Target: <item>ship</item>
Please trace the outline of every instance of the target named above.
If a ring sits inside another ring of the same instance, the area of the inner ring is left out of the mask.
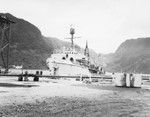
[[[70,32],[71,38],[69,38],[71,41],[71,45],[68,47],[64,47],[56,51],[55,50],[51,56],[52,57],[47,58],[46,63],[48,67],[51,74],[51,75],[62,76],[92,76],[94,74],[98,74],[102,73],[102,67],[97,66],[93,64],[91,64],[90,59],[89,50],[87,41],[86,40],[86,45],[85,49],[83,53],[79,51],[75,48],[74,41],[74,39],[75,29],[71,27],[70,30]]]

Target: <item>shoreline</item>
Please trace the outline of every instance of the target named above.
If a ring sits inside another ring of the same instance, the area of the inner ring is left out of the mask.
[[[38,117],[42,116],[46,117],[50,116],[55,117],[62,117],[71,116],[76,117],[81,116],[90,117],[90,116],[94,117],[98,116],[105,117],[109,117],[110,115],[113,117],[127,117],[125,116],[148,117],[150,114],[150,89],[143,87],[141,89],[125,88],[114,87],[113,84],[100,84],[96,83],[90,84],[83,84],[82,82],[78,81],[66,80],[62,79],[58,80],[46,80],[38,82],[18,82],[12,79],[10,82],[7,78],[5,82],[15,83],[21,85],[38,85],[31,87],[0,87],[0,112],[0,116],[19,116],[24,117],[29,116]],[[7,102],[7,103],[2,104],[1,102]],[[3,82],[5,81],[0,81]]]

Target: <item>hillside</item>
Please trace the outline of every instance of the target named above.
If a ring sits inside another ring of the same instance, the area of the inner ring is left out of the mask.
[[[6,16],[10,19],[16,23],[11,25],[11,37],[10,44],[11,42],[10,49],[10,65],[21,65],[22,63],[24,64],[24,68],[45,68],[45,60],[49,55],[52,51],[53,49],[47,45],[43,39],[40,31],[37,27],[26,21],[22,19],[19,19],[10,14],[7,13]],[[2,64],[2,62],[0,58],[0,67]]]
[[[10,53],[10,59],[9,63],[11,68],[11,65],[24,65],[24,68],[37,69],[45,69],[47,68],[46,64],[46,60],[52,53],[55,49],[59,49],[63,47],[64,46],[70,46],[70,43],[65,41],[60,40],[56,38],[48,37],[43,36],[38,28],[32,24],[27,21],[26,21],[23,19],[16,18],[16,17],[8,13],[6,14],[5,14],[9,19],[15,22],[11,27]],[[98,55],[92,50],[90,50],[90,54],[93,59],[98,63]],[[74,46],[79,50],[83,51],[84,50],[77,45]],[[0,59],[0,66],[4,66],[2,64],[1,56]],[[1,37],[1,33],[0,32],[0,37]],[[1,38],[0,39],[1,42]]]
[[[112,72],[117,72],[121,71],[126,72],[131,72],[146,73],[150,73],[150,41],[150,37],[146,37],[148,38],[142,38],[127,40],[120,45],[116,51],[116,52],[111,54],[105,55],[105,61],[107,64],[107,65],[106,69]]]

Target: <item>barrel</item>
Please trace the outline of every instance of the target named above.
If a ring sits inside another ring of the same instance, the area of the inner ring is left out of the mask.
[[[126,86],[126,74],[116,74],[115,77],[114,82],[116,87],[117,86],[122,86],[120,87]]]
[[[126,74],[126,87],[130,87],[131,85],[131,78],[132,74]]]
[[[140,74],[134,74],[133,77],[132,81],[133,83],[133,87],[141,88],[142,82],[142,75]]]

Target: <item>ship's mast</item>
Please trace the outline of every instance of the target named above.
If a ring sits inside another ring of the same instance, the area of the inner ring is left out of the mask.
[[[73,50],[74,46],[74,39],[77,38],[82,38],[80,37],[74,37],[75,31],[75,29],[71,27],[70,30],[71,38],[64,38],[67,39],[71,39],[71,47]]]
[[[89,65],[90,58],[88,45],[88,42],[86,40],[86,46],[84,51],[84,55],[88,58],[88,63]]]
[[[71,40],[71,46],[73,49],[74,45],[74,41],[73,43],[74,38],[75,30],[74,28],[70,28]]]
[[[89,53],[88,42],[86,40],[86,46],[84,51],[84,55],[88,57],[89,59]]]

